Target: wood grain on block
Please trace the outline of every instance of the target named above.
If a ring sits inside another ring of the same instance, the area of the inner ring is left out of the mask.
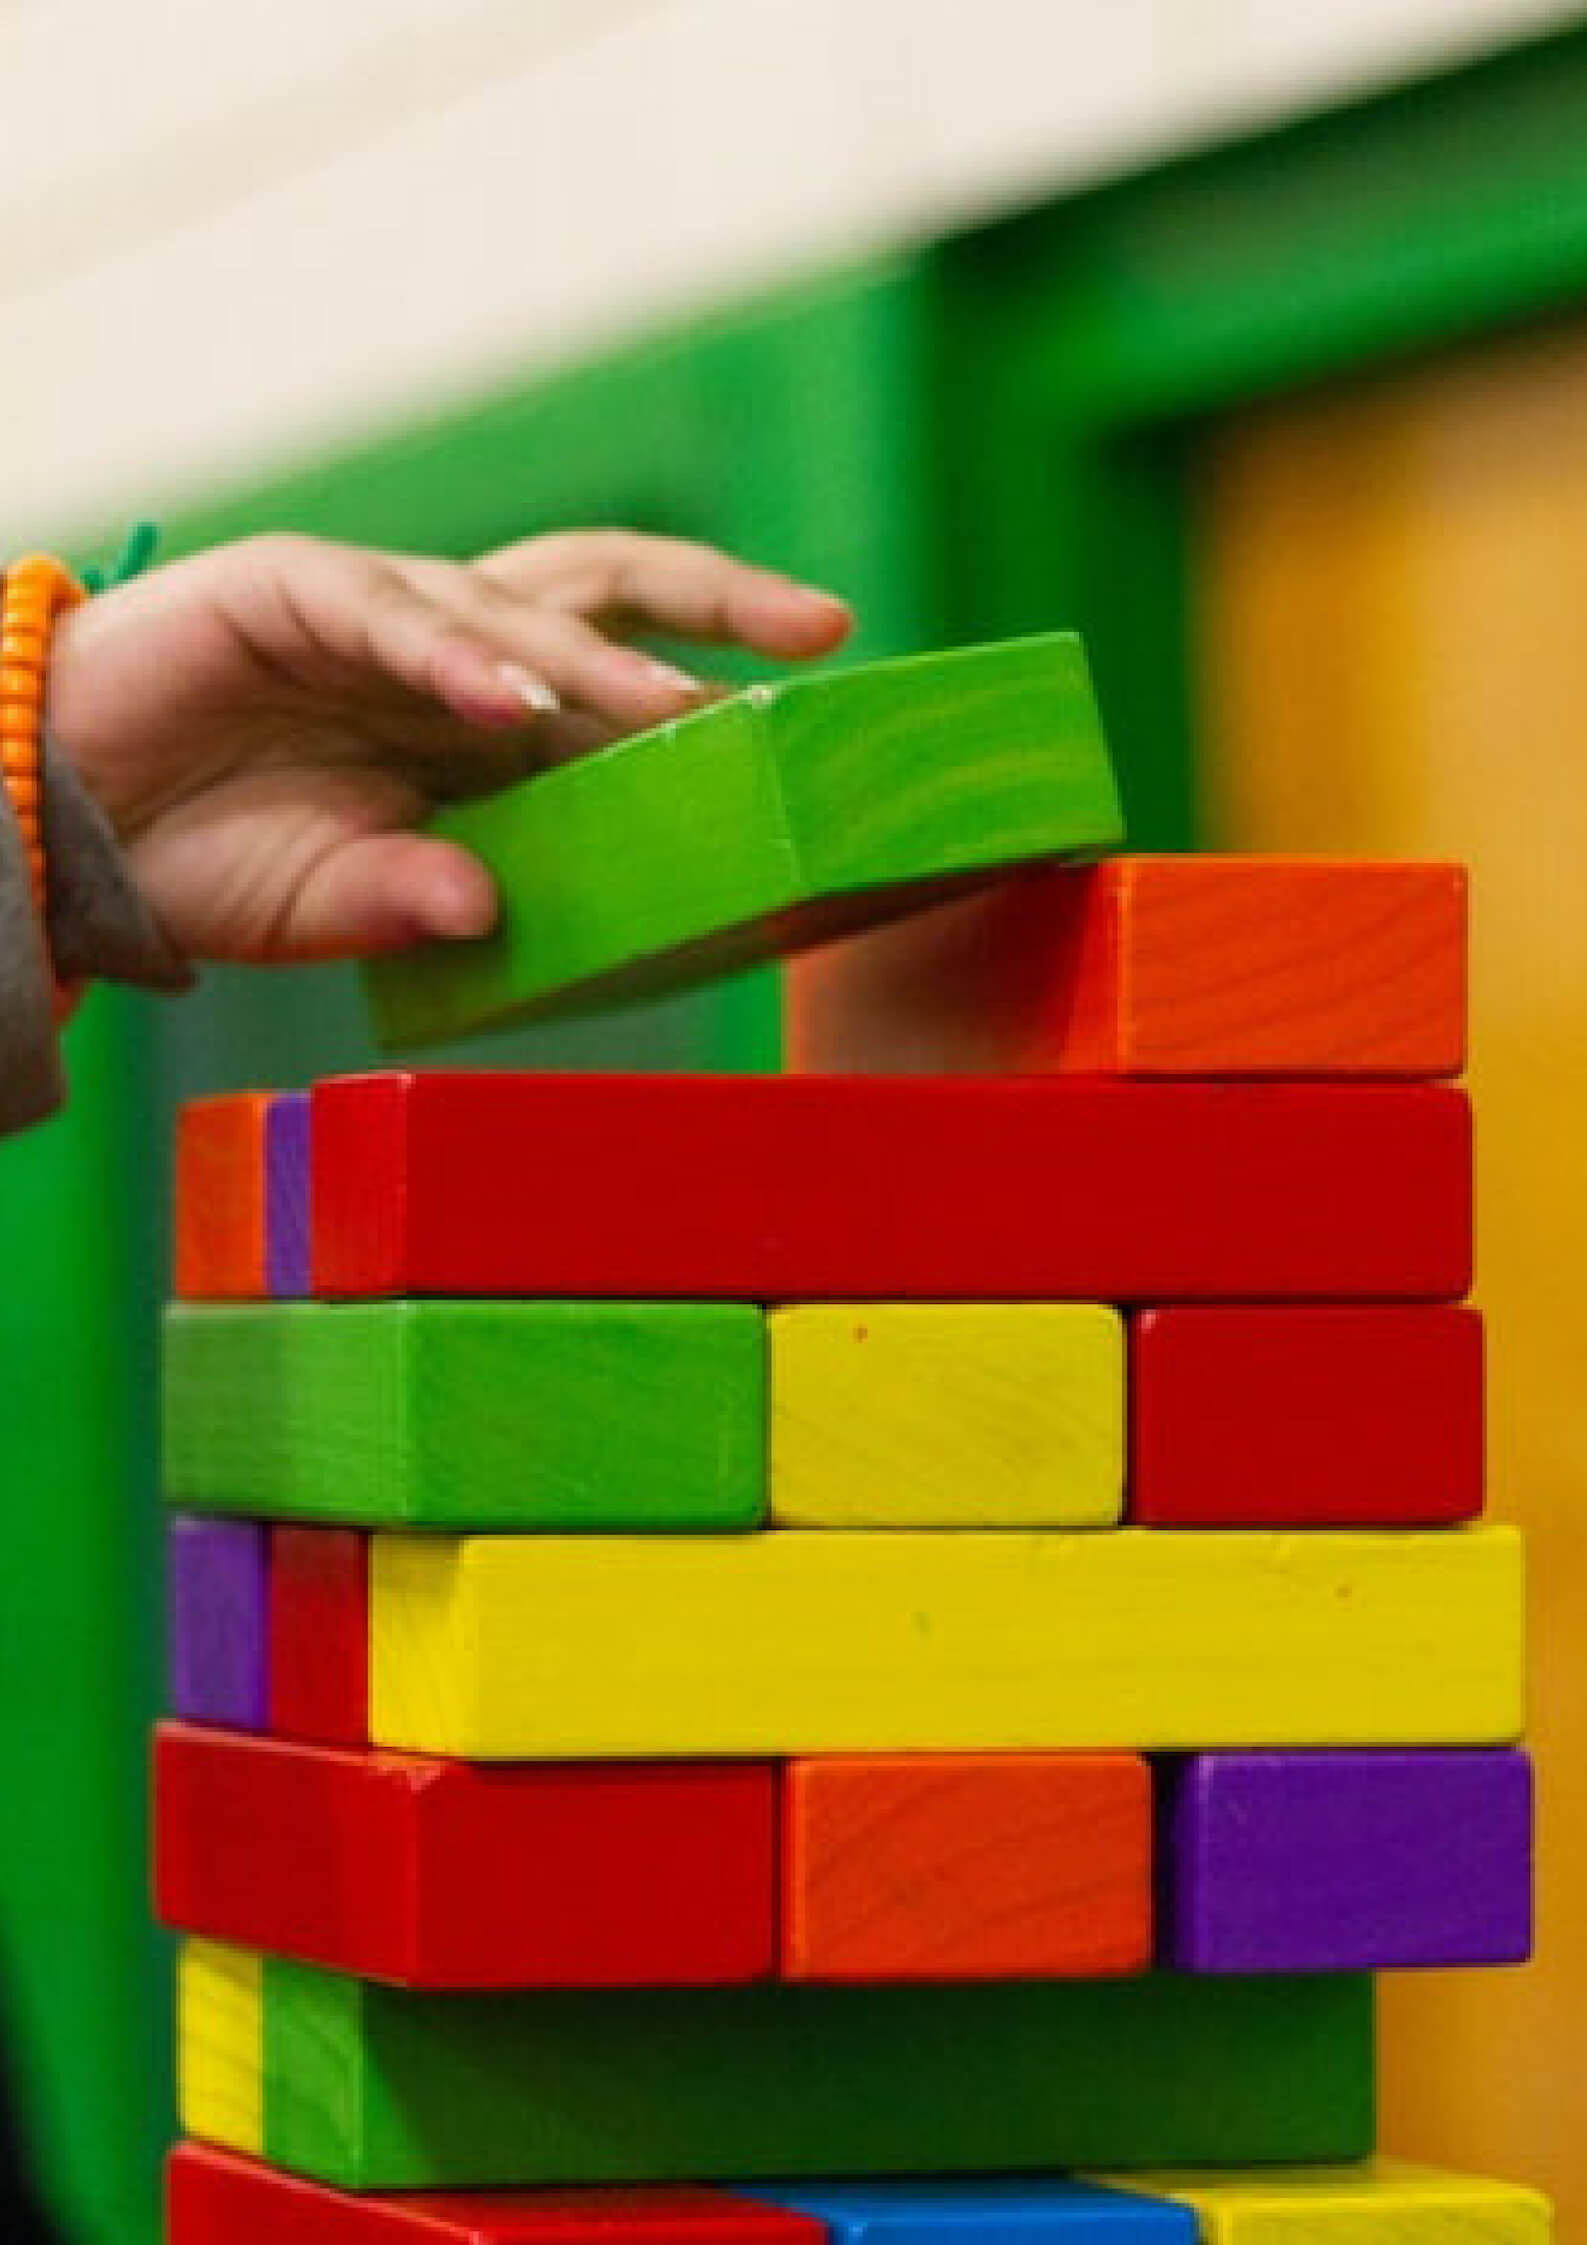
[[[1104,1526],[1117,1522],[1123,1503],[1125,1395],[1123,1324],[1117,1311],[1095,1304],[806,1304],[772,1310],[768,1324],[769,1516],[782,1525],[839,1527]]]
[[[359,1529],[302,1528],[278,1522],[269,1528],[269,1730],[276,1735],[334,1746],[361,1747],[368,1742],[368,1590],[369,1536]]]
[[[475,943],[436,943],[372,962],[365,977],[378,1037],[388,1045],[425,1043],[517,1017],[651,996],[879,920],[1009,865],[1109,847],[1123,836],[1118,797],[1078,639],[1059,635],[752,687],[695,714],[436,816],[431,830],[476,854],[492,873],[501,907],[493,933]]]
[[[1197,2245],[1196,2217],[1187,2208],[1066,2178],[979,2177],[972,2179],[839,2182],[768,2189],[768,2201],[819,2220],[831,2245],[1070,2245],[1095,2240],[1097,2245]]]
[[[166,2171],[167,2245],[825,2245],[826,2233],[815,2220],[733,2192],[683,2184],[645,2188],[616,2186],[525,2191],[354,2194],[331,2189],[271,2166],[196,2143],[183,2143],[169,2155]]]
[[[269,1100],[264,1125],[266,1282],[269,1295],[278,1298],[300,1298],[309,1292],[309,1202],[310,1104],[307,1092],[278,1094]]]
[[[1137,1756],[922,1756],[797,1759],[784,1772],[781,1819],[782,1970],[789,1979],[841,1980],[1087,1977],[1144,1970],[1152,1943],[1152,1797],[1148,1766]]]
[[[178,1113],[175,1143],[173,1285],[177,1296],[188,1299],[257,1299],[267,1294],[265,1155],[266,1120],[272,1095],[250,1092],[201,1099],[185,1104]]]
[[[1045,868],[797,962],[790,975],[788,1049],[791,1067],[836,1072],[1094,1073],[1194,1077],[1255,1075],[1447,1077],[1465,1061],[1467,892],[1465,869],[1452,864],[1260,857],[1123,856],[1091,868]]]
[[[167,1521],[167,1648],[169,1695],[173,1712],[191,1720],[262,1731],[268,1721],[268,1553],[265,1529],[256,1522],[175,1515]]]
[[[431,1074],[339,1079],[314,1088],[313,1271],[319,1294],[525,1294],[792,1300],[917,1298],[1139,1301],[1257,1297],[1459,1297],[1470,1282],[1471,1151],[1469,1107],[1462,1092],[1435,1086],[1155,1085],[1086,1081]]]
[[[1533,1787],[1530,1761],[1518,1750],[1199,1754],[1171,1774],[1163,1815],[1163,1961],[1181,1969],[1206,1972],[1322,1971],[1517,1963],[1529,1957],[1532,1940]]]
[[[1350,2165],[1218,2174],[1186,2172],[1105,2177],[1111,2187],[1191,2209],[1198,2218],[1200,2245],[1551,2245],[1555,2230],[1548,2200],[1527,2188],[1378,2157]]]
[[[760,1310],[744,1304],[451,1300],[360,1304],[173,1305],[166,1314],[164,1362],[165,1483],[168,1496],[222,1510],[355,1524],[587,1529],[746,1527],[761,1519],[765,1501],[765,1338]]]
[[[1425,1532],[1088,1532],[774,1531],[738,1537],[375,1536],[371,1560],[371,1737],[396,1749],[494,1759],[963,1751],[1172,1751],[1228,1746],[1514,1741],[1522,1726],[1522,1588],[1520,1539],[1508,1528]]]
[[[177,1965],[177,2011],[180,2024],[177,2053],[177,2096],[184,2127],[192,2134],[256,2156],[263,2156],[265,2123],[264,1960],[257,1954],[200,1939],[183,1943]]]
[[[329,1749],[166,1724],[157,1732],[155,1756],[155,1896],[162,1923],[218,1940],[281,1953],[382,1980],[435,1989],[726,1984],[770,1976],[775,1966],[776,1773],[757,1764],[473,1767],[459,1763]]]
[[[1373,2126],[1373,1989],[1365,1976],[1219,1979],[1155,1974],[1113,1981],[981,1983],[942,1987],[753,1987],[471,1994],[413,1992],[268,1956],[263,1962],[263,2035],[258,2071],[266,2159],[344,2189],[475,2188],[546,2183],[1034,2169],[1358,2158],[1370,2148]],[[184,2110],[184,2126],[230,2148],[225,2135]],[[183,2041],[200,2025],[182,2016]]]
[[[1477,1311],[1457,1305],[1270,1307],[1181,1306],[1140,1311],[1130,1323],[1130,1518],[1142,1524],[1173,1526],[1438,1525],[1473,1519],[1482,1511],[1484,1482],[1484,1379],[1482,1322]]]

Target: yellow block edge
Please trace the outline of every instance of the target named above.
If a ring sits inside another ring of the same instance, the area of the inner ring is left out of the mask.
[[[371,1580],[371,1736],[381,1746],[488,1759],[1034,1749],[1163,1751],[1266,1746],[1500,1743],[1519,1737],[1524,1720],[1521,1540],[1512,1528],[1425,1531],[761,1532],[737,1537],[375,1536]]]
[[[793,1528],[1113,1526],[1123,1513],[1125,1444],[1125,1332],[1119,1311],[1105,1305],[848,1303],[777,1308],[768,1315],[769,1431],[768,1510],[772,1522]]]
[[[182,1944],[177,1966],[178,2106],[181,2125],[188,2135],[258,2158],[264,2153],[263,2024],[263,1961],[261,1956],[200,1938]]]
[[[1555,2229],[1549,2201],[1531,2189],[1378,2157],[1356,2166],[1253,2170],[1236,2173],[1172,2171],[1097,2174],[1087,2179],[1119,2191],[1189,2206],[1197,2213],[1200,2245],[1362,2245],[1550,2245]]]

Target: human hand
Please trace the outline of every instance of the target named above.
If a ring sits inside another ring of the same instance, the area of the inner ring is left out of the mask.
[[[626,631],[657,631],[795,660],[829,652],[846,637],[851,619],[842,602],[699,545],[602,529],[529,539],[467,564],[361,549],[290,535],[254,538],[171,565],[97,597],[59,619],[52,651],[47,710],[50,731],[111,819],[142,891],[184,956],[283,963],[388,950],[420,939],[479,936],[492,924],[496,901],[487,871],[460,847],[410,831],[437,801],[498,784],[624,733],[686,715],[710,689],[622,643]]]

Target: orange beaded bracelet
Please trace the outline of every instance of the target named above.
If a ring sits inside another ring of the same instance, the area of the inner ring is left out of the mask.
[[[50,636],[57,614],[86,598],[84,590],[61,563],[49,556],[29,555],[9,566],[0,585],[0,777],[23,836],[35,906],[42,917],[47,897],[42,815],[43,706]]]

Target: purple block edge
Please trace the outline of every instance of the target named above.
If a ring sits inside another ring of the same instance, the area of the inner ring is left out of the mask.
[[[172,1713],[185,1720],[263,1732],[268,1726],[268,1535],[262,1523],[176,1513],[167,1522],[167,1680]]]
[[[310,1247],[309,1224],[310,1096],[305,1091],[277,1094],[268,1104],[265,1117],[265,1256],[267,1292],[274,1298],[295,1299],[306,1297],[309,1291]]]
[[[1189,1972],[1307,1972],[1521,1963],[1531,1955],[1533,1936],[1532,1852],[1535,1809],[1532,1764],[1522,1748],[1217,1753],[1189,1757],[1163,1771],[1159,1815],[1159,1962]]]

